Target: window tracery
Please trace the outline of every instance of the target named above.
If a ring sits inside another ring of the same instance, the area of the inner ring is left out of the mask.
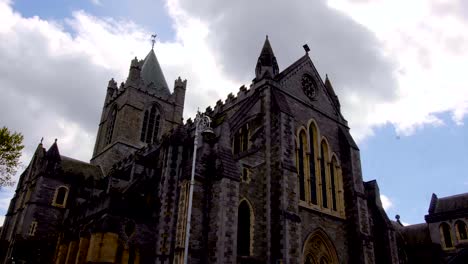
[[[303,258],[302,263],[307,264],[311,263],[316,264],[333,264],[338,263],[337,253],[333,244],[326,234],[321,230],[319,229],[309,236],[304,245],[303,252]]]
[[[238,154],[240,153],[248,150],[250,146],[249,142],[250,132],[248,124],[245,124],[245,125],[238,129],[238,131],[234,134],[233,141],[233,154]]]
[[[325,137],[324,136],[320,142],[319,131],[315,121],[311,120],[307,130],[302,127],[299,129],[296,139],[296,164],[297,168],[300,205],[325,212],[340,217],[344,217],[344,201],[342,177],[342,173],[339,160],[335,153],[332,152]]]
[[[111,143],[114,129],[116,119],[117,109],[115,105],[111,111],[110,115],[108,118],[108,124],[106,130],[105,146]]]
[[[156,142],[158,137],[160,125],[160,120],[161,116],[159,111],[156,105],[152,105],[151,108],[145,111],[144,114],[141,133],[140,137],[140,141],[150,144]]]

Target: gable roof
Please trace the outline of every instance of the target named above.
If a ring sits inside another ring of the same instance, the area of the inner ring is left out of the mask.
[[[61,156],[61,166],[63,171],[65,175],[78,176],[84,176],[85,180],[91,177],[95,179],[99,179],[103,178],[103,175],[101,169],[97,166],[78,160],[69,157],[63,156]]]
[[[437,198],[436,203],[435,201],[434,213],[451,212],[466,209],[468,209],[468,193],[463,193],[465,194],[460,194],[441,198]]]

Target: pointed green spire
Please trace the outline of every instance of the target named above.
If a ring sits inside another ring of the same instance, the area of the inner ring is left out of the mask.
[[[169,92],[168,86],[161,68],[157,59],[155,53],[153,49],[151,49],[144,61],[141,71],[141,75],[146,85],[153,83],[157,91],[162,93],[165,95],[170,95],[170,90]]]

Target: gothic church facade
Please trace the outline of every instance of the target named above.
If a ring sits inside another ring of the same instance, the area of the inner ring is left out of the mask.
[[[362,178],[359,149],[350,134],[348,124],[341,112],[340,103],[328,77],[323,81],[307,53],[281,72],[267,37],[261,51],[255,70],[255,76],[249,88],[241,86],[236,96],[230,93],[225,101],[219,100],[213,108],[209,107],[203,112],[211,118],[214,137],[200,139],[196,152],[195,180],[188,257],[190,263],[404,263],[397,241],[397,231],[383,210],[376,181],[364,182]],[[93,156],[89,164],[61,155],[56,141],[47,151],[40,143],[30,163],[21,176],[0,234],[0,257],[3,263],[183,263],[190,176],[192,166],[195,126],[190,119],[183,123],[183,114],[187,81],[180,78],[174,81],[173,93],[169,89],[155,53],[152,49],[144,60],[132,59],[128,79],[119,86],[113,79],[109,82],[99,125]]]

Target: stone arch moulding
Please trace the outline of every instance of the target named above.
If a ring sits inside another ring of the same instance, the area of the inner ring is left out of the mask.
[[[255,218],[254,209],[252,205],[248,199],[246,198],[241,198],[239,202],[238,210],[240,209],[241,204],[246,204],[248,208],[249,212],[249,222],[250,220],[249,227],[249,239],[248,244],[249,248],[249,252],[248,256],[252,256],[254,254],[255,226]],[[239,210],[238,213],[238,230],[239,232],[239,220],[240,222],[239,215]],[[238,237],[237,239],[239,239],[239,234],[238,232]]]
[[[310,234],[304,242],[302,258],[301,263],[306,264],[320,264],[324,263],[329,264],[339,264],[338,259],[335,247],[326,233],[321,229],[317,229]]]

